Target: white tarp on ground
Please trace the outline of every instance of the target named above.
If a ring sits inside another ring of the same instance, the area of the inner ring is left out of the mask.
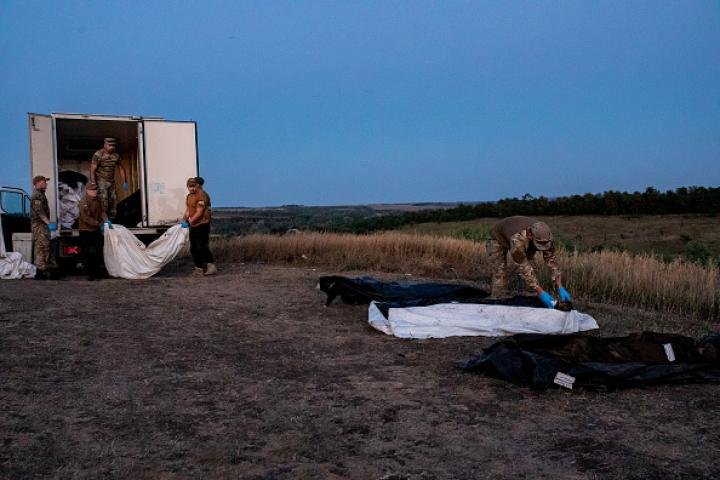
[[[176,225],[171,227],[160,237],[150,244],[146,246],[126,228],[120,225],[114,225],[111,229],[104,228],[104,258],[106,269],[111,276],[128,279],[146,279],[159,272],[164,266],[175,258],[189,239],[189,229]]]
[[[3,256],[0,252],[0,279],[12,279],[33,278],[36,274],[36,267],[24,260],[21,253],[17,252],[6,252]]]
[[[0,279],[14,279],[31,278],[35,276],[37,267],[25,261],[19,252],[6,252],[5,247],[2,226],[0,223]]]
[[[589,315],[575,311],[565,312],[557,310],[538,308],[495,305],[448,303],[420,307],[390,308],[387,320],[382,314],[373,301],[369,306],[368,317],[370,325],[387,334],[402,338],[440,338],[456,336],[502,336],[520,333],[564,334],[595,329],[599,328],[597,322]]]

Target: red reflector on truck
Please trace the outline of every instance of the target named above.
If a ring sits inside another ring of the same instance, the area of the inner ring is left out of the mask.
[[[64,246],[63,249],[63,254],[66,255],[79,255],[80,253],[80,247],[76,246]]]

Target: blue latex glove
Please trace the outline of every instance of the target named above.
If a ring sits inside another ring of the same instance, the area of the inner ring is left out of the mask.
[[[109,219],[105,221],[103,225],[107,225],[108,228],[111,229],[113,228],[112,223]]]
[[[127,182],[124,182],[122,185],[123,190],[129,190],[129,186]]]
[[[182,224],[181,222],[181,227],[184,228],[189,228],[190,225],[188,221],[187,220],[183,220]]]
[[[48,226],[49,231],[53,232],[57,230],[57,224],[55,223],[49,223]]]
[[[553,298],[550,294],[545,291],[542,291],[538,296],[538,297],[543,303],[546,307],[551,309],[554,308],[554,302]]]
[[[560,298],[561,301],[571,302],[571,297],[569,293],[564,287],[560,287],[558,291]]]

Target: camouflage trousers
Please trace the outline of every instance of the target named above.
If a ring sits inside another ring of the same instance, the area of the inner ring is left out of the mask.
[[[117,199],[115,189],[114,181],[109,181],[101,178],[97,178],[98,196],[105,207],[108,218],[115,220],[117,212]]]
[[[57,266],[51,246],[51,242],[50,233],[46,224],[33,224],[31,230],[32,230],[34,263],[38,270],[43,271],[56,268]]]
[[[491,296],[495,298],[504,298],[509,296],[508,287],[510,279],[510,274],[507,259],[508,250],[501,245],[495,240],[488,240],[486,244],[486,248],[490,261],[493,274],[492,279]]]
[[[535,295],[538,284],[533,268],[528,262],[519,263],[512,261],[508,265],[508,256],[509,250],[504,247],[495,240],[489,240],[486,244],[486,248],[490,261],[493,274],[492,279],[491,296],[495,298],[505,298],[511,296],[509,289],[512,272],[516,272],[523,282],[524,291],[518,292],[524,295]]]

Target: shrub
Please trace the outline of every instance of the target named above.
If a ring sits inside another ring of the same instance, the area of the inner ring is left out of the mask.
[[[685,247],[683,253],[683,257],[688,261],[696,263],[705,264],[711,259],[711,253],[709,249],[702,242],[698,241],[690,241]]]
[[[450,234],[451,237],[463,240],[469,240],[478,243],[483,243],[492,237],[490,235],[490,230],[488,226],[482,225],[477,226],[469,227],[464,228],[454,231]]]

